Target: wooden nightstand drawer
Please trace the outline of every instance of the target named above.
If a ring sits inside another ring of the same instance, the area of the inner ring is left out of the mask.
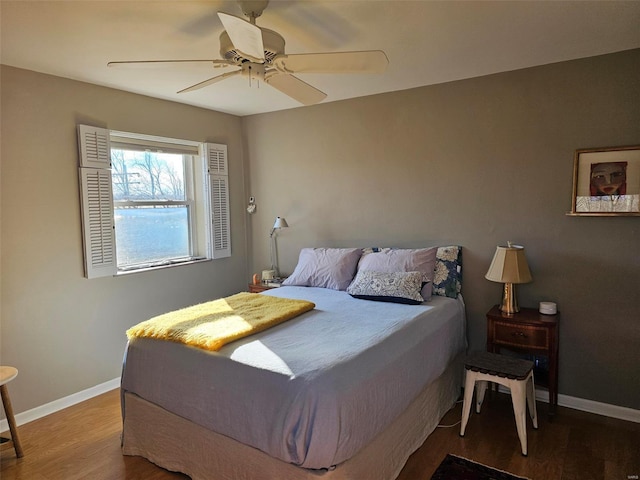
[[[493,335],[493,343],[507,346],[526,347],[535,349],[548,350],[550,346],[549,329],[547,328],[528,325],[514,325],[514,323],[503,323],[499,321],[494,321],[493,326],[494,330]]]
[[[537,357],[545,357],[548,361],[548,367],[544,366],[540,367],[538,372],[534,371],[536,384],[548,387],[549,391],[550,404],[549,415],[555,414],[555,408],[557,404],[558,384],[558,331],[559,313],[555,315],[544,315],[539,313],[537,309],[527,308],[521,308],[519,313],[511,314],[502,313],[496,304],[487,314],[487,351],[499,354],[501,349],[511,350],[518,354],[525,354]]]

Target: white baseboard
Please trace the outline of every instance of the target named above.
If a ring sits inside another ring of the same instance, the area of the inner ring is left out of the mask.
[[[43,417],[119,387],[121,378],[119,377],[109,381],[63,398],[15,415],[17,425],[21,425]],[[634,409],[558,394],[558,405],[561,406],[636,423],[640,423],[640,410]],[[549,399],[548,392],[544,390],[536,390],[536,399],[548,403]],[[8,421],[4,418],[0,423],[0,433],[8,430]],[[507,389],[500,385],[499,390],[508,394]]]
[[[19,425],[25,424],[81,402],[120,387],[120,377],[119,377],[106,382],[76,393],[15,415],[16,424]],[[0,420],[0,432],[4,432],[9,429],[7,419]]]
[[[558,405],[574,409],[605,416],[622,420],[640,423],[640,410],[609,404],[594,401],[560,394],[558,396]],[[548,392],[547,395],[547,403],[548,401]]]
[[[598,402],[590,400],[559,394],[558,397],[558,405],[565,407],[627,421],[640,423],[640,410]],[[536,389],[536,400],[549,403],[549,396],[548,391]],[[509,393],[509,390],[500,385],[498,390],[504,393]]]

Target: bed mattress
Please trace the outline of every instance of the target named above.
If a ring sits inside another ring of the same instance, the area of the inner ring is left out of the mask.
[[[347,460],[369,443],[401,414],[425,387],[442,374],[450,362],[466,348],[464,305],[461,300],[435,296],[428,303],[412,306],[353,299],[345,292],[309,287],[282,287],[263,294],[308,300],[317,304],[315,309],[276,327],[225,346],[218,352],[211,352],[171,342],[148,339],[132,339],[127,347],[122,378],[122,393],[129,392],[203,427],[260,450],[279,460],[310,469],[330,468]],[[126,418],[126,405],[123,400],[123,414]]]

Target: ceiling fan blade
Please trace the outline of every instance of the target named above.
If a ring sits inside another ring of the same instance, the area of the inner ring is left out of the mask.
[[[323,92],[292,75],[278,72],[274,72],[265,76],[265,82],[285,94],[305,105],[312,105],[320,102],[325,99],[327,95]]]
[[[156,60],[134,61],[114,61],[107,64],[108,67],[140,68],[155,67],[182,66],[210,64],[214,67],[225,67],[233,64],[227,60],[210,59],[206,60]]]
[[[385,52],[378,50],[372,51],[364,51],[306,54],[280,55],[274,58],[273,65],[280,71],[286,73],[381,73],[385,71],[389,62]]]
[[[224,74],[216,76],[181,90],[176,93],[185,93],[197,90],[213,84],[221,81],[232,76],[241,74],[241,70],[236,70],[236,71],[224,73]]]
[[[218,11],[218,15],[234,47],[249,60],[259,63],[265,62],[262,34],[260,28],[238,17],[224,13]]]

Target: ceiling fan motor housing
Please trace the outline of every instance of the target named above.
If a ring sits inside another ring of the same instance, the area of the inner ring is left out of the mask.
[[[258,17],[262,14],[264,10],[267,6],[269,2],[268,0],[256,0],[252,1],[248,0],[239,0],[238,2],[244,15],[250,18],[254,19]]]
[[[284,54],[285,46],[285,41],[283,37],[276,32],[265,28],[261,28],[264,49],[265,63],[271,64],[274,58],[278,55]],[[220,53],[221,57],[234,63],[239,65],[249,60],[243,56],[242,52],[236,50],[233,45],[227,32],[223,31],[219,37],[220,45]]]

